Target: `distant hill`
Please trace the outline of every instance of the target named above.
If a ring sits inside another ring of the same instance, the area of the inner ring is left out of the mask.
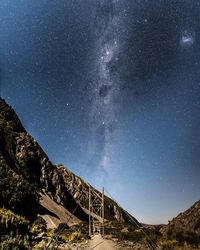
[[[0,190],[3,190],[0,194],[0,207],[4,207],[10,209],[16,213],[22,215],[33,221],[39,213],[46,221],[49,227],[57,227],[62,222],[67,223],[69,226],[80,223],[82,221],[88,221],[87,209],[88,207],[88,185],[79,177],[74,174],[62,165],[54,165],[49,161],[48,157],[39,145],[25,129],[14,111],[4,100],[0,98]],[[105,219],[122,223],[124,222],[128,223],[132,221],[125,211],[117,205],[114,201],[105,196]]]
[[[184,231],[191,231],[200,234],[200,201],[197,201],[196,203],[187,210],[185,212],[181,213],[176,217],[171,220],[173,221],[170,221],[167,227],[170,228],[175,228],[180,229]]]
[[[192,249],[188,247],[187,246],[193,247],[191,248],[194,249],[199,249],[200,245],[200,201],[198,201],[186,211],[181,213],[176,217],[171,220],[168,224],[169,225],[163,225],[160,230],[160,233],[161,231],[163,237],[168,240],[167,246],[170,249]],[[177,247],[179,246],[180,248]]]

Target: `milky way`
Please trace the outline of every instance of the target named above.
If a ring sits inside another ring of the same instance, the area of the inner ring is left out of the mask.
[[[0,75],[1,95],[14,108],[28,132],[38,141],[53,163],[62,163],[97,188],[104,186],[123,206],[139,220],[146,223],[164,223],[199,199],[200,179],[200,143],[198,139],[200,134],[200,69],[200,24],[199,20],[200,2],[195,0],[92,0],[78,0],[42,1],[22,0],[18,1],[8,0],[1,0],[0,9],[0,39]],[[128,200],[126,193],[130,191]]]
[[[95,46],[96,57],[94,66],[95,78],[92,84],[92,95],[93,95],[90,120],[93,133],[93,140],[97,136],[98,130],[101,130],[101,135],[103,138],[103,146],[100,158],[99,167],[108,172],[111,163],[113,140],[113,136],[115,125],[117,122],[117,112],[118,108],[121,83],[119,79],[119,75],[116,68],[119,59],[120,41],[119,31],[121,24],[118,1],[113,1],[109,3],[107,1],[100,4],[97,11],[98,15],[96,21],[96,26],[97,40]]]

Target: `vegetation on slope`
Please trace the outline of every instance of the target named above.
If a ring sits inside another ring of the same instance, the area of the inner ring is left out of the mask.
[[[30,222],[23,217],[15,214],[11,211],[4,208],[0,208],[0,248],[3,249],[7,250],[22,249],[28,249],[29,246],[30,248],[30,235],[29,228]]]

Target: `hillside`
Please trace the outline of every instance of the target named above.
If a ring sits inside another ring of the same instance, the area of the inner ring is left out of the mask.
[[[60,222],[65,222],[70,226],[81,221],[88,221],[87,209],[88,205],[88,186],[83,180],[61,165],[54,166],[50,161],[45,153],[38,144],[25,129],[14,111],[4,100],[0,98],[0,189],[4,191],[0,193],[0,205],[32,220],[39,214],[45,219],[49,227],[54,227],[58,226]],[[131,222],[125,211],[119,207],[114,201],[106,197],[105,200],[105,219],[121,222]]]
[[[167,227],[169,229],[175,228],[184,231],[189,231],[200,234],[200,201],[197,201],[197,202],[184,212],[180,213],[177,217],[173,218],[172,221],[170,221]]]
[[[166,240],[167,238],[167,243],[164,240],[164,244],[166,243],[166,246],[170,247],[172,247],[168,249],[199,249],[200,247],[200,201],[198,201],[188,209],[185,211],[181,213],[176,217],[171,220],[167,225],[163,225],[160,230],[162,237]],[[177,247],[179,246],[180,248]],[[190,246],[191,248],[188,247]]]
[[[66,189],[60,185],[61,179],[57,170],[49,160],[47,156],[34,139],[26,132],[17,116],[12,108],[7,105],[1,98],[0,101],[0,159],[1,163],[0,168],[0,186],[1,190],[4,190],[0,195],[1,206],[8,208],[19,214],[23,215],[30,219],[32,219],[36,217],[38,213],[49,213],[45,208],[40,205],[39,201],[41,192],[49,196],[52,200],[66,208],[71,212],[77,205],[71,194]],[[81,220],[87,220],[87,216],[81,207],[78,207],[74,214]]]

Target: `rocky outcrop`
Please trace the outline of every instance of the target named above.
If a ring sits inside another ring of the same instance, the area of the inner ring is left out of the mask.
[[[0,193],[0,206],[4,206],[29,217],[34,217],[38,213],[42,215],[54,220],[57,224],[64,221],[65,216],[73,214],[75,223],[88,220],[87,210],[88,204],[88,185],[79,177],[75,175],[62,165],[54,166],[49,160],[47,156],[36,141],[32,137],[29,133],[27,133],[13,109],[0,97],[0,190],[7,190]],[[131,222],[130,218],[125,211],[109,198],[105,196],[105,217],[109,220],[115,220],[121,222]],[[69,224],[74,224],[71,219]],[[61,214],[57,212],[60,208]]]
[[[67,189],[73,196],[77,203],[81,205],[87,213],[88,204],[89,190],[89,184],[88,184],[82,180],[79,176],[77,176],[61,164],[56,166],[58,171],[62,177],[63,182],[64,180],[64,185]],[[116,204],[113,200],[106,196],[105,197],[105,218],[108,220],[115,220],[121,223],[125,223],[132,222],[135,220],[138,223],[135,219],[135,218],[130,215]],[[90,186],[92,191],[94,191],[100,194],[101,196],[101,193],[97,190]]]

